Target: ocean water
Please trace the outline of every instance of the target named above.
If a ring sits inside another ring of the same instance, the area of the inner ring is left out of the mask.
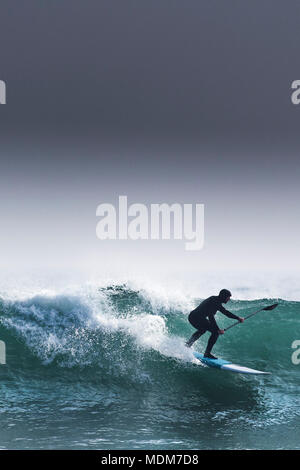
[[[300,366],[292,362],[292,342],[300,338],[300,301],[281,298],[256,298],[257,292],[246,292],[241,288],[236,299],[230,302],[229,310],[244,316],[265,305],[279,301],[279,307],[271,312],[262,312],[221,336],[214,348],[214,353],[218,356],[246,366],[271,372],[268,376],[249,376],[211,369],[198,363],[183,343],[194,331],[187,321],[188,312],[201,301],[201,297],[176,291],[159,290],[128,282],[120,283],[105,282],[61,289],[34,288],[0,293],[0,339],[6,343],[6,365],[0,365],[0,449],[300,449],[300,403],[299,384]],[[227,327],[233,321],[218,313],[216,318],[220,326]],[[195,349],[202,352],[208,338],[207,333],[194,345]]]

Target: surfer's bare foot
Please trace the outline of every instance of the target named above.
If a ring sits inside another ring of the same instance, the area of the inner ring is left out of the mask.
[[[216,359],[218,358],[214,356],[210,353],[205,353],[204,356],[206,358],[212,359]]]

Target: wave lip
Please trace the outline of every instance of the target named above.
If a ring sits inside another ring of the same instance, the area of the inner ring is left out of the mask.
[[[161,296],[156,292],[124,283],[107,285],[64,293],[34,295],[28,298],[0,300],[0,338],[7,343],[7,361],[10,367],[20,367],[20,357],[23,369],[34,362],[36,367],[51,366],[57,368],[95,368],[110,374],[112,362],[115,368],[125,370],[134,367],[133,361],[143,369],[142,362],[155,357],[162,363],[167,359],[178,361],[182,366],[196,362],[191,350],[185,347],[185,341],[193,331],[187,320],[188,311],[201,300],[185,298],[181,295],[169,297],[164,291]],[[255,368],[270,364],[282,369],[291,369],[291,345],[295,338],[296,326],[299,322],[299,302],[280,300],[276,311],[260,313],[223,335],[215,346],[217,355],[237,363],[248,362],[243,365]],[[269,303],[270,298],[251,301],[232,301],[230,310],[244,316]],[[202,352],[208,339],[206,334],[196,343],[195,348]],[[224,327],[233,322],[218,313],[218,323]],[[157,364],[154,359],[148,365],[152,373]]]

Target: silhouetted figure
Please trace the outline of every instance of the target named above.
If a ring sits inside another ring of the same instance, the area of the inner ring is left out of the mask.
[[[219,328],[214,317],[217,311],[219,311],[228,317],[244,322],[244,318],[238,316],[230,312],[221,305],[228,302],[231,296],[231,292],[226,289],[222,289],[218,296],[212,296],[206,299],[195,309],[190,313],[188,319],[192,326],[197,330],[186,343],[186,346],[191,347],[196,340],[207,331],[212,332],[208,342],[204,356],[213,359],[218,359],[210,353],[220,334],[224,334],[224,330],[219,329]]]

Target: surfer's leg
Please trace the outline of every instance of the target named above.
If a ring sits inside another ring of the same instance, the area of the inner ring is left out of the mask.
[[[211,335],[208,341],[205,353],[205,355],[210,355],[211,353],[211,351],[219,336],[218,330],[216,329],[211,329]]]
[[[201,321],[203,322],[193,323],[190,322],[197,330],[186,343],[185,343],[187,347],[191,347],[193,343],[199,339],[201,335],[205,333],[207,331],[208,327],[209,326],[207,321]]]
[[[201,330],[197,330],[186,343],[187,348],[188,347],[191,347],[195,341],[197,341],[199,338],[203,333],[203,331]]]

